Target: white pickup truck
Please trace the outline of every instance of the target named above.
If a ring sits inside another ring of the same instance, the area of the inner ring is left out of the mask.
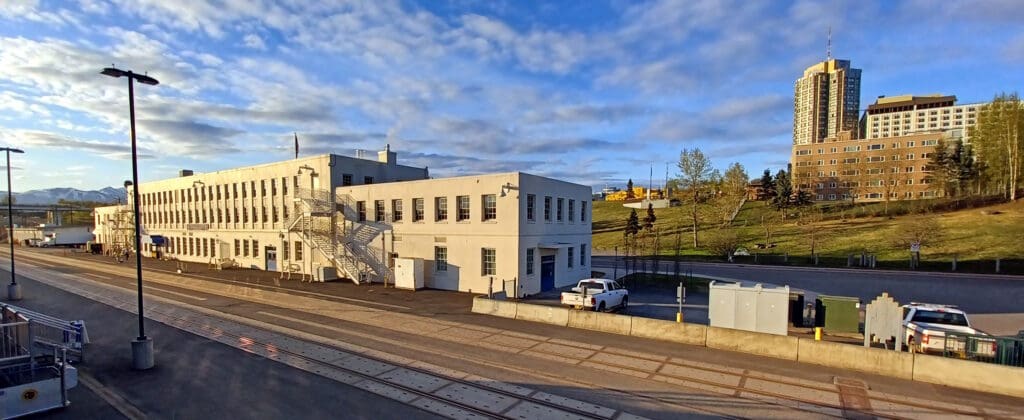
[[[993,339],[987,338],[988,334],[971,327],[966,315],[963,311],[954,306],[919,303],[912,303],[904,306],[904,322],[907,348],[912,352],[924,353],[955,354],[963,358],[995,357],[997,342]]]
[[[613,280],[603,279],[584,279],[579,281],[576,287],[572,288],[572,292],[562,292],[561,297],[561,304],[571,306],[578,309],[586,309],[603,312],[616,308],[624,311],[628,306],[628,291]]]

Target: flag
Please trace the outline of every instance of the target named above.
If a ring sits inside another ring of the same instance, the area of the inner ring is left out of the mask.
[[[294,138],[295,156],[296,160],[298,158],[299,150],[299,142],[297,137],[297,133],[293,133],[295,137]]]

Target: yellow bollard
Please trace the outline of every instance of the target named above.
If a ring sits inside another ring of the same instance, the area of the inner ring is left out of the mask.
[[[676,322],[678,323],[682,323],[683,321],[683,314],[681,313],[677,313]]]
[[[822,337],[822,327],[815,327],[815,341],[821,341]]]

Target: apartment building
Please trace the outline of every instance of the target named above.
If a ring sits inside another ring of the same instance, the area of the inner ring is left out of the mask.
[[[850,132],[853,138],[857,137],[859,115],[861,70],[851,67],[849,60],[829,59],[806,68],[802,76],[794,84],[794,104],[793,145],[817,144],[827,138],[835,138],[844,132]]]
[[[869,105],[861,121],[861,133],[868,139],[887,138],[932,131],[949,131],[952,138],[962,138],[965,143],[970,141],[967,128],[975,123],[980,110],[984,104],[968,104],[956,105],[956,96],[935,95],[921,96],[905,95],[889,97],[879,97],[874,104]]]
[[[590,187],[520,173],[429,179],[427,169],[397,165],[397,155],[388,148],[378,153],[377,161],[330,154],[201,174],[184,171],[178,178],[143,183],[139,186],[144,255],[222,266],[232,266],[283,272],[313,280],[329,280],[337,276],[360,282],[394,281],[394,258],[419,258],[424,260],[426,287],[477,292],[485,291],[493,276],[499,291],[503,280],[515,280],[521,293],[530,294],[589,277],[590,225]],[[95,211],[95,238],[109,250],[134,249],[132,209],[129,205],[101,207]]]
[[[894,137],[871,139],[854,139],[847,136],[826,139],[822,143],[803,145],[794,145],[791,160],[792,181],[795,187],[810,192],[816,201],[854,200],[860,202],[912,199],[930,198],[941,196],[941,191],[933,188],[928,179],[929,171],[928,165],[940,139],[949,140],[949,133],[935,131]]]

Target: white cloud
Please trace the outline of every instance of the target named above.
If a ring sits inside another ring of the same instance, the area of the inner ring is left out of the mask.
[[[246,47],[258,50],[266,50],[266,46],[264,41],[259,35],[250,33],[244,36],[243,43]]]

